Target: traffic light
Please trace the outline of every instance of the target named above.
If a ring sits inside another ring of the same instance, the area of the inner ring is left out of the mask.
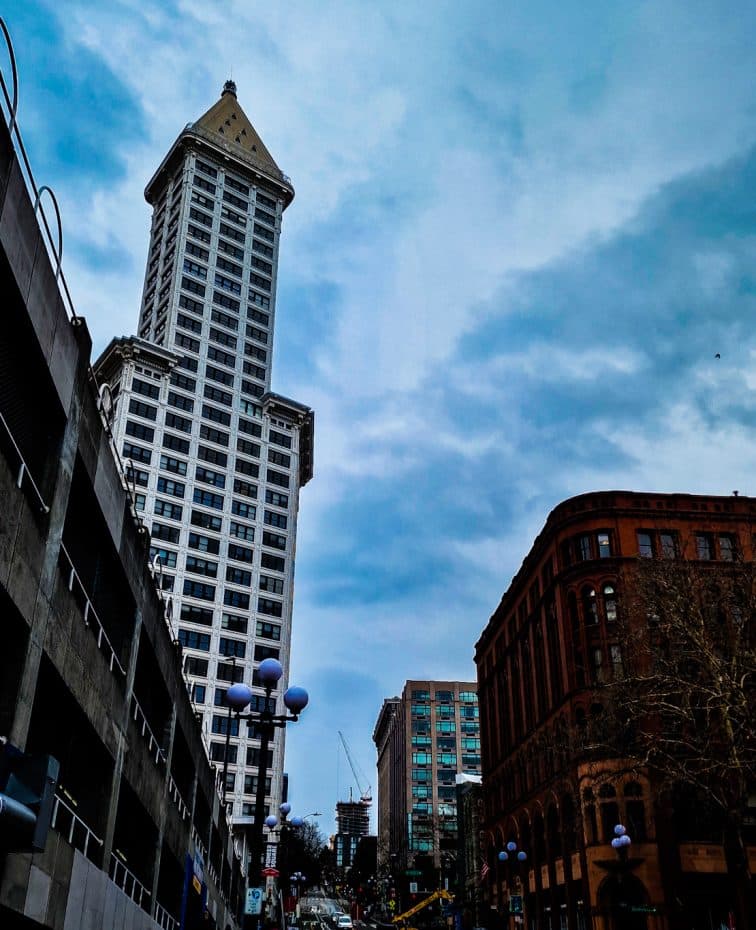
[[[46,755],[34,756],[26,754],[7,743],[0,753],[0,848],[6,851],[44,851],[47,834],[49,830],[59,771],[59,763],[55,758]]]

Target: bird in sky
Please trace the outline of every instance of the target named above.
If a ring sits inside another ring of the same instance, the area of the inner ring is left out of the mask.
[[[721,359],[721,355],[720,353],[716,353],[715,356],[716,359]]]

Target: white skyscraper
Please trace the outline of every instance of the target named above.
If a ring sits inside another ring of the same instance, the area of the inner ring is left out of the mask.
[[[185,672],[208,735],[211,759],[222,765],[227,718],[223,695],[233,679],[255,685],[254,670],[264,657],[277,657],[285,667],[277,702],[288,681],[296,530],[299,490],[313,475],[313,412],[309,407],[270,392],[278,254],[282,215],[295,194],[289,178],[281,172],[237,101],[235,84],[228,81],[218,102],[196,122],[186,125],[147,186],[145,196],[154,209],[138,336],[113,340],[97,363],[98,378],[109,385],[114,399],[113,429],[162,573],[162,588],[172,599],[172,624],[183,649]],[[232,727],[228,790],[236,821],[252,819],[259,743],[244,724],[239,733]],[[278,730],[272,753],[270,807],[276,809],[282,793],[283,731]]]

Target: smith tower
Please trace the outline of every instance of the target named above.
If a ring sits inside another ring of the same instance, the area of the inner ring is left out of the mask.
[[[295,196],[291,181],[278,167],[237,100],[235,83],[228,81],[219,100],[197,122],[186,125],[145,189],[146,200],[154,207],[138,336],[113,340],[97,363],[98,378],[109,385],[114,401],[113,429],[150,541],[157,576],[169,603],[169,621],[182,648],[185,675],[198,711],[202,713],[211,761],[223,763],[227,722],[224,695],[232,680],[256,685],[255,669],[263,658],[276,657],[285,669],[277,696],[280,705],[288,677],[296,529],[300,488],[313,476],[313,412],[309,407],[270,391],[279,241],[283,213]],[[227,790],[237,823],[252,818],[259,747],[254,731],[232,725]],[[275,810],[282,794],[283,732],[278,732],[271,754],[269,804]]]

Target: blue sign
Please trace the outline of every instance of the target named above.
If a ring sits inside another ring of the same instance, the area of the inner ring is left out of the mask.
[[[262,911],[263,889],[259,887],[252,887],[247,889],[245,907],[245,915],[260,915]]]

